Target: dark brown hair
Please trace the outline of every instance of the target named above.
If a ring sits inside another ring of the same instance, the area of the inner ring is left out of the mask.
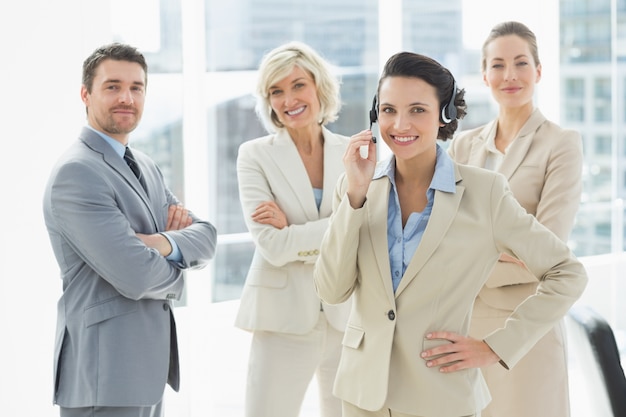
[[[147,87],[147,75],[148,69],[144,56],[135,48],[128,45],[117,43],[112,43],[98,48],[88,57],[85,60],[83,64],[82,83],[86,88],[89,93],[91,93],[96,70],[102,61],[109,59],[120,61],[125,61],[137,63],[141,66],[145,74],[145,78],[144,82]]]
[[[451,121],[446,123],[440,118],[440,120],[446,124],[439,128],[438,139],[445,140],[452,138],[454,133],[458,127],[458,120],[465,116],[467,107],[464,98],[465,90],[458,88],[455,80],[450,71],[435,60],[426,56],[410,52],[401,52],[392,56],[386,63],[379,81],[378,91],[382,82],[389,77],[409,77],[421,79],[435,88],[440,105],[439,112],[441,113],[446,105],[448,105],[452,99],[454,94],[453,104],[456,110],[456,116],[451,117]],[[447,113],[454,115],[454,111]]]

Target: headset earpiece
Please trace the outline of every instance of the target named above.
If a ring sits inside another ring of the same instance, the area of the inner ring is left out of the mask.
[[[443,122],[447,124],[456,119],[457,115],[457,110],[455,105],[455,101],[457,92],[457,85],[455,80],[454,82],[453,89],[450,101],[442,109],[441,114],[441,118]]]

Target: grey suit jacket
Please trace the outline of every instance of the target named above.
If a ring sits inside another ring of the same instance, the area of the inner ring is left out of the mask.
[[[509,186],[515,197],[528,213],[532,214],[545,226],[566,242],[571,231],[579,205],[582,189],[582,168],[583,160],[582,141],[579,132],[562,128],[546,119],[539,110],[535,109],[508,150],[498,171],[507,178]],[[512,310],[529,295],[535,292],[539,280],[527,270],[515,264],[506,262],[497,262],[479,297],[488,305],[494,308]],[[497,121],[492,121],[486,125],[459,133],[452,142],[448,150],[451,157],[459,163],[483,167],[488,154],[487,143],[495,137]]]
[[[153,161],[139,151],[133,151],[147,184],[147,194],[122,158],[98,134],[84,127],[78,140],[62,156],[54,168],[46,188],[43,202],[44,216],[52,247],[58,263],[64,291],[59,301],[54,360],[54,403],[66,407],[105,406],[145,406],[161,401],[166,381],[177,391],[179,386],[178,356],[175,324],[170,300],[180,298],[184,286],[183,269],[204,267],[214,254],[216,242],[216,231],[212,225],[193,216],[193,224],[183,230],[167,232],[180,248],[184,261],[180,266],[169,262],[156,251],[145,246],[135,233],[151,234],[165,231],[168,207],[179,202],[166,186],[161,173]]]
[[[502,251],[525,261],[532,272],[541,278],[538,291],[519,306],[503,327],[484,338],[507,367],[514,366],[529,348],[558,321],[584,290],[587,280],[584,269],[565,244],[524,210],[513,197],[503,176],[483,169],[455,164],[456,193],[436,192],[431,216],[422,239],[395,293],[392,288],[387,243],[387,215],[390,184],[388,176],[375,180],[370,184],[365,205],[359,210],[352,209],[345,194],[346,180],[340,180],[334,199],[334,211],[317,260],[314,277],[318,293],[328,303],[339,303],[352,296],[353,305],[343,342],[343,348],[334,391],[339,398],[371,411],[386,407],[409,414],[448,417],[474,414],[486,406],[490,397],[479,368],[443,374],[434,368],[427,368],[420,352],[446,342],[424,339],[430,331],[453,331],[464,335],[468,333],[473,302]]]
[[[245,221],[255,243],[255,252],[245,283],[236,320],[236,326],[248,330],[274,331],[295,334],[304,334],[312,330],[319,318],[320,299],[315,290],[312,277],[314,264],[320,253],[320,245],[332,208],[332,196],[338,178],[343,171],[342,159],[349,139],[323,128],[324,141],[324,185],[321,205],[318,211],[309,178],[295,145],[286,130],[282,129],[277,133],[246,142],[240,146],[237,163],[239,191]],[[272,226],[253,222],[250,216],[260,202],[274,200],[287,217],[289,226],[279,230]],[[344,331],[350,306],[345,304],[340,306],[324,305],[324,311],[331,325],[340,331]]]

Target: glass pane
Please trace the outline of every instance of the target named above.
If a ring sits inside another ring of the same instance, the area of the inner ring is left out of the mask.
[[[618,104],[618,108],[623,108],[626,98],[622,87],[612,76],[611,58],[612,46],[619,53],[619,44],[612,45],[611,33],[612,29],[610,12],[611,0],[594,1],[560,0],[561,73],[566,74],[563,78],[561,96],[561,111],[564,117],[563,126],[575,129],[582,134],[584,155],[583,196],[574,231],[571,237],[571,245],[578,256],[593,255],[611,252],[611,202],[616,193],[625,194],[614,182],[614,170],[623,171],[618,167],[614,167],[614,161],[624,161],[612,157],[616,140],[613,113],[613,94],[617,94],[623,104]],[[624,17],[623,11],[618,17],[618,22],[623,21]]]
[[[215,259],[215,274],[213,274],[212,291],[212,302],[215,302],[240,299],[241,293],[251,261],[254,249],[254,245],[252,241],[248,242],[229,244],[222,244],[219,248],[219,255]]]
[[[335,132],[350,135],[367,126],[367,113],[377,81],[377,0],[320,1],[310,2],[287,0],[269,0],[250,2],[237,1],[229,2],[206,0],[206,42],[207,69],[209,78],[227,77],[229,83],[219,83],[216,88],[226,90],[219,93],[213,90],[207,92],[208,97],[221,96],[206,112],[215,125],[208,131],[216,133],[207,140],[215,141],[218,155],[213,173],[217,179],[217,209],[215,221],[220,234],[247,233],[238,196],[236,161],[239,146],[243,142],[266,134],[254,111],[255,101],[253,95],[256,79],[256,69],[265,53],[285,42],[299,40],[311,46],[333,65],[342,81],[341,93],[343,105],[339,119],[327,128]],[[216,262],[213,301],[231,299],[240,293],[254,248],[252,244],[221,245],[218,249],[220,255]]]

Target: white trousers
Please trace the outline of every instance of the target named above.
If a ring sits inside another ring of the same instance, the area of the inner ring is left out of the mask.
[[[361,409],[354,405],[350,403],[343,401],[343,417],[427,417],[425,416],[420,416],[412,415],[391,410],[386,408],[376,411],[369,411]],[[468,416],[459,416],[462,417],[481,417],[480,413]]]
[[[341,345],[343,334],[331,326],[326,318],[325,313],[321,310],[318,323],[310,333],[300,335],[272,332],[255,331],[252,338],[248,368],[245,411],[245,417],[298,417],[308,387],[315,374],[319,388],[321,417],[341,417],[341,401],[332,394],[332,390],[341,352]]]

